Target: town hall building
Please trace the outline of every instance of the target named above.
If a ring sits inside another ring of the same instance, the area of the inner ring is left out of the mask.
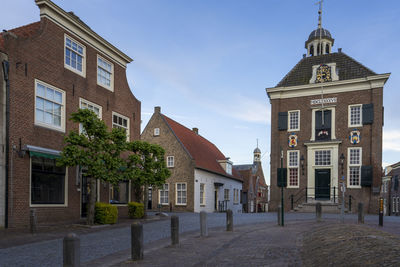
[[[377,74],[346,54],[339,48],[337,52],[333,52],[334,39],[329,31],[323,28],[321,24],[322,11],[320,7],[318,28],[312,31],[305,43],[306,54],[275,87],[266,89],[271,105],[271,163],[270,210],[276,210],[281,200],[281,190],[278,186],[278,172],[284,175],[285,210],[289,210],[300,204],[320,202],[326,205],[334,206],[342,202],[342,191],[344,186],[346,205],[349,198],[355,203],[363,202],[366,212],[377,213],[381,178],[382,152],[383,102],[383,88],[391,73]]]

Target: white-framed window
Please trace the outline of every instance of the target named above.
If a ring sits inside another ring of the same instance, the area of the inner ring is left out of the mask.
[[[163,185],[163,186],[159,191],[159,204],[166,205],[170,204],[169,203],[169,184],[167,183]]]
[[[112,116],[113,118],[112,123],[112,127],[115,128],[119,128],[125,130],[127,136],[127,140],[129,141],[130,125],[130,123],[129,118],[123,115],[119,114],[115,112],[112,112]]]
[[[351,127],[361,127],[362,125],[362,105],[360,104],[356,104],[358,105],[349,105],[348,110],[348,126]]]
[[[82,109],[88,109],[92,111],[97,115],[99,119],[102,119],[102,108],[101,106],[91,102],[85,99],[81,98],[79,98],[79,108]],[[82,133],[83,129],[83,127],[81,123],[79,126],[79,132]]]
[[[354,148],[348,148],[348,176],[349,182],[348,180],[349,187],[361,187],[361,174],[362,154],[362,150],[359,146]]]
[[[159,136],[160,134],[160,128],[154,128],[154,132],[153,135],[155,136]]]
[[[287,152],[287,156],[288,180],[288,187],[298,187],[299,185],[299,151],[297,150],[290,150],[288,151]]]
[[[56,164],[56,158],[51,158],[43,157],[39,155],[31,155],[30,160],[31,165],[30,198],[30,206],[67,206],[68,197],[67,196],[68,191],[67,189],[68,185],[67,180],[67,171],[65,167],[58,167]]]
[[[130,200],[130,193],[129,195],[130,189],[130,185],[129,181],[122,181],[116,186],[110,186],[110,201],[109,199],[110,204],[127,204]]]
[[[205,185],[204,183],[200,183],[200,191],[199,189],[200,195],[200,205],[205,205]]]
[[[108,61],[101,57],[101,56],[97,55],[97,84],[109,90],[114,91],[114,67],[112,63]]]
[[[327,166],[331,165],[331,150],[316,150],[315,153],[315,165],[318,166]]]
[[[239,189],[234,189],[234,204],[238,204],[239,202]]]
[[[231,175],[232,175],[232,164],[228,162],[226,164],[226,172]]]
[[[38,125],[60,131],[65,132],[65,91],[62,90],[43,82],[35,79],[35,125]]]
[[[85,64],[86,58],[86,50],[85,46],[76,41],[70,37],[66,35],[64,39],[65,41],[64,47],[65,45],[64,54],[64,64],[65,68],[66,68],[84,77],[85,77],[86,73],[86,62]]]
[[[229,201],[229,189],[224,189],[224,199],[225,201]]]
[[[288,111],[288,131],[299,131],[300,129],[300,110],[297,110],[293,111]]]
[[[185,183],[176,183],[176,205],[186,205],[187,203],[187,184]]]
[[[174,167],[174,156],[168,156],[167,159],[167,167],[171,168]]]

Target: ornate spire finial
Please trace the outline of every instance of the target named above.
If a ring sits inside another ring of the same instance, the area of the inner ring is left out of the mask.
[[[318,15],[319,13],[318,24],[318,28],[322,28],[322,8],[323,0],[318,1],[316,4],[319,4],[319,8]]]

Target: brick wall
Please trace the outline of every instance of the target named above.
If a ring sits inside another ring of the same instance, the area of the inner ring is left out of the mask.
[[[26,144],[58,150],[62,150],[64,134],[79,127],[68,120],[70,114],[77,111],[79,107],[79,98],[81,97],[102,107],[102,118],[110,129],[112,125],[112,112],[114,111],[130,118],[130,134],[131,140],[140,138],[140,102],[133,95],[127,82],[125,69],[105,55],[100,53],[78,37],[71,34],[46,18],[42,18],[39,31],[29,38],[19,38],[7,37],[5,44],[5,51],[9,55],[10,69],[10,145],[19,145],[20,138],[22,145]],[[35,91],[35,78],[65,91],[66,103],[66,133],[34,125]],[[11,222],[10,227],[18,227],[27,226],[29,222],[30,172],[30,159],[28,155],[21,159],[14,153],[9,153],[13,163],[12,176],[10,174],[10,200],[9,213]],[[38,216],[38,222],[44,222],[73,221],[80,218],[80,193],[76,183],[76,173],[73,167],[68,169],[68,208],[56,207],[36,208]],[[81,76],[69,70],[64,67],[64,33],[86,46],[86,77]],[[97,85],[97,54],[114,63],[114,92]],[[108,195],[108,188],[102,188],[102,194]]]
[[[382,142],[382,124],[383,88],[379,88],[359,91],[351,91],[351,85],[348,92],[332,94],[324,94],[324,98],[337,97],[337,102],[335,108],[336,139],[340,140],[338,155],[344,154],[346,158],[344,165],[344,174],[347,179],[347,149],[352,146],[357,147],[362,147],[362,165],[369,165],[373,166],[373,183],[372,187],[361,187],[363,189],[347,189],[346,195],[351,194],[356,200],[354,204],[358,202],[364,202],[366,212],[377,213],[379,193],[372,195],[372,188],[379,186],[381,182]],[[277,168],[280,167],[280,147],[282,147],[284,156],[283,163],[283,167],[286,168],[287,164],[286,160],[288,147],[288,138],[290,131],[278,131],[278,113],[293,110],[300,110],[300,131],[296,132],[298,139],[298,143],[297,147],[292,149],[300,151],[299,157],[303,154],[305,159],[304,164],[305,168],[303,176],[302,174],[301,165],[299,169],[300,185],[300,189],[285,189],[285,209],[290,209],[289,195],[293,194],[297,194],[307,186],[307,147],[303,144],[310,141],[312,130],[312,109],[309,100],[322,98],[319,94],[314,96],[300,97],[285,99],[271,99],[271,175],[270,210],[276,210],[280,200],[280,188],[277,187]],[[369,104],[374,103],[374,121],[372,125],[365,125],[358,127],[348,127],[348,105],[355,104]],[[349,133],[355,128],[361,132],[361,140],[359,144],[355,145],[350,144],[349,139]],[[337,165],[339,175],[341,176],[341,167]]]
[[[165,157],[170,156],[174,156],[174,167],[170,169],[171,175],[166,182],[169,183],[169,202],[171,203],[173,211],[194,211],[194,163],[189,155],[185,150],[180,142],[176,137],[165,121],[160,113],[155,112],[149,121],[144,130],[141,137],[142,140],[162,146],[165,150]],[[183,182],[187,183],[187,205],[183,206],[176,206],[176,197],[175,184]],[[152,209],[156,209],[159,202],[159,195],[157,189],[153,189]],[[154,128],[160,128],[160,136],[154,136]],[[162,211],[169,211],[170,207],[168,206],[163,206]]]

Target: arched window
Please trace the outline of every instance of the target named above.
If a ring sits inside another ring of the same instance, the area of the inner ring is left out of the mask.
[[[317,55],[321,55],[321,44],[318,44],[317,49]]]
[[[314,56],[314,46],[312,45],[311,44],[310,48],[309,52],[310,50],[309,54],[312,56]]]
[[[330,53],[330,48],[329,44],[326,44],[326,51],[325,49],[327,55],[328,54]]]

